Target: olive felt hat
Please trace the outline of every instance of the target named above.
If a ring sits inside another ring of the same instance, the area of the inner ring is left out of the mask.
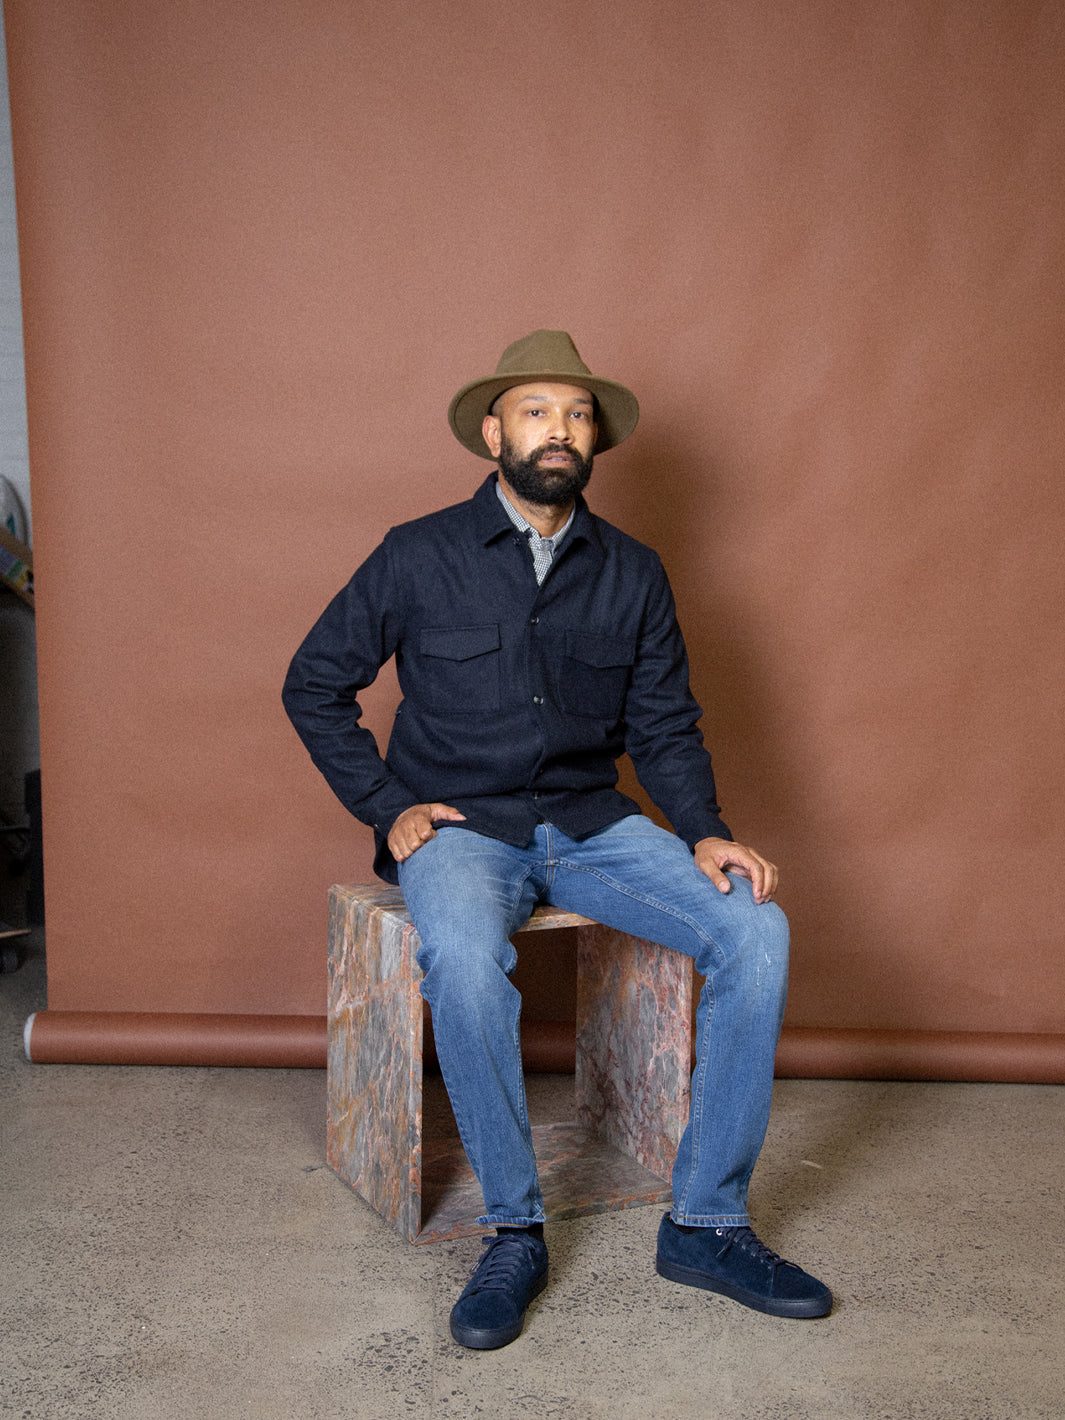
[[[601,452],[617,445],[631,434],[637,423],[639,410],[635,396],[621,384],[592,375],[582,360],[570,335],[564,331],[538,330],[509,345],[503,353],[494,375],[475,380],[463,386],[451,401],[448,414],[450,427],[458,440],[470,451],[483,458],[493,458],[482,436],[482,424],[496,398],[509,388],[539,381],[574,385],[590,391],[597,401],[597,437],[594,452]]]

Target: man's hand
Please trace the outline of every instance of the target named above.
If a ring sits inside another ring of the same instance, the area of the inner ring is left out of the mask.
[[[718,838],[705,838],[695,845],[694,854],[696,866],[725,894],[732,889],[724,869],[731,868],[751,880],[755,902],[760,903],[772,901],[778,882],[778,868],[750,848]]]
[[[450,806],[440,803],[427,803],[413,806],[402,813],[395,821],[388,835],[388,846],[396,862],[403,862],[425,843],[437,835],[432,825],[434,821],[444,820],[453,822],[464,821],[466,816]]]

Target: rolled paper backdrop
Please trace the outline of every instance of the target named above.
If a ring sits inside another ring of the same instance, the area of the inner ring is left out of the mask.
[[[1065,1084],[1065,1037],[1054,1034],[899,1030],[786,1028],[782,1034],[776,1058],[776,1076],[783,1078],[829,1078]]]
[[[23,1039],[27,1057],[34,1063],[64,1063],[134,1065],[324,1068],[326,1056],[326,1017],[316,1016],[53,1011],[46,1009],[28,1018]]]
[[[34,1063],[307,1068],[326,1068],[326,1017],[45,1011],[29,1016],[24,1031],[25,1054]],[[843,1030],[785,1028],[777,1051],[776,1074],[782,1078],[836,1078],[1065,1084],[1065,1038],[1050,1034]],[[575,1025],[573,1021],[527,1021],[521,1030],[524,1068],[535,1073],[573,1073],[575,1066]],[[426,1065],[436,1065],[431,1029],[427,1021],[424,1049]]]

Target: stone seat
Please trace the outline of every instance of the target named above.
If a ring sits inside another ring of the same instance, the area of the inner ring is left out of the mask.
[[[423,1003],[418,989],[422,974],[416,959],[421,944],[398,889],[371,883],[330,889],[327,1159],[333,1170],[410,1241],[421,1243],[478,1233],[482,1197],[459,1142],[423,1143]],[[533,1136],[547,1216],[556,1219],[670,1200],[668,1178],[687,1116],[690,1083],[692,965],[683,955],[552,907],[539,907],[518,935],[575,927],[577,939],[576,1121],[534,1126]]]

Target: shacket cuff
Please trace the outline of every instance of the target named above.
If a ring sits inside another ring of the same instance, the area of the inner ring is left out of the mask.
[[[422,801],[400,780],[394,779],[364,800],[352,811],[359,820],[366,824],[384,837],[388,835],[399,816]]]
[[[720,818],[716,817],[701,826],[699,830],[691,832],[685,832],[675,829],[692,852],[700,841],[707,838],[717,838],[730,842],[734,841],[732,833]]]

